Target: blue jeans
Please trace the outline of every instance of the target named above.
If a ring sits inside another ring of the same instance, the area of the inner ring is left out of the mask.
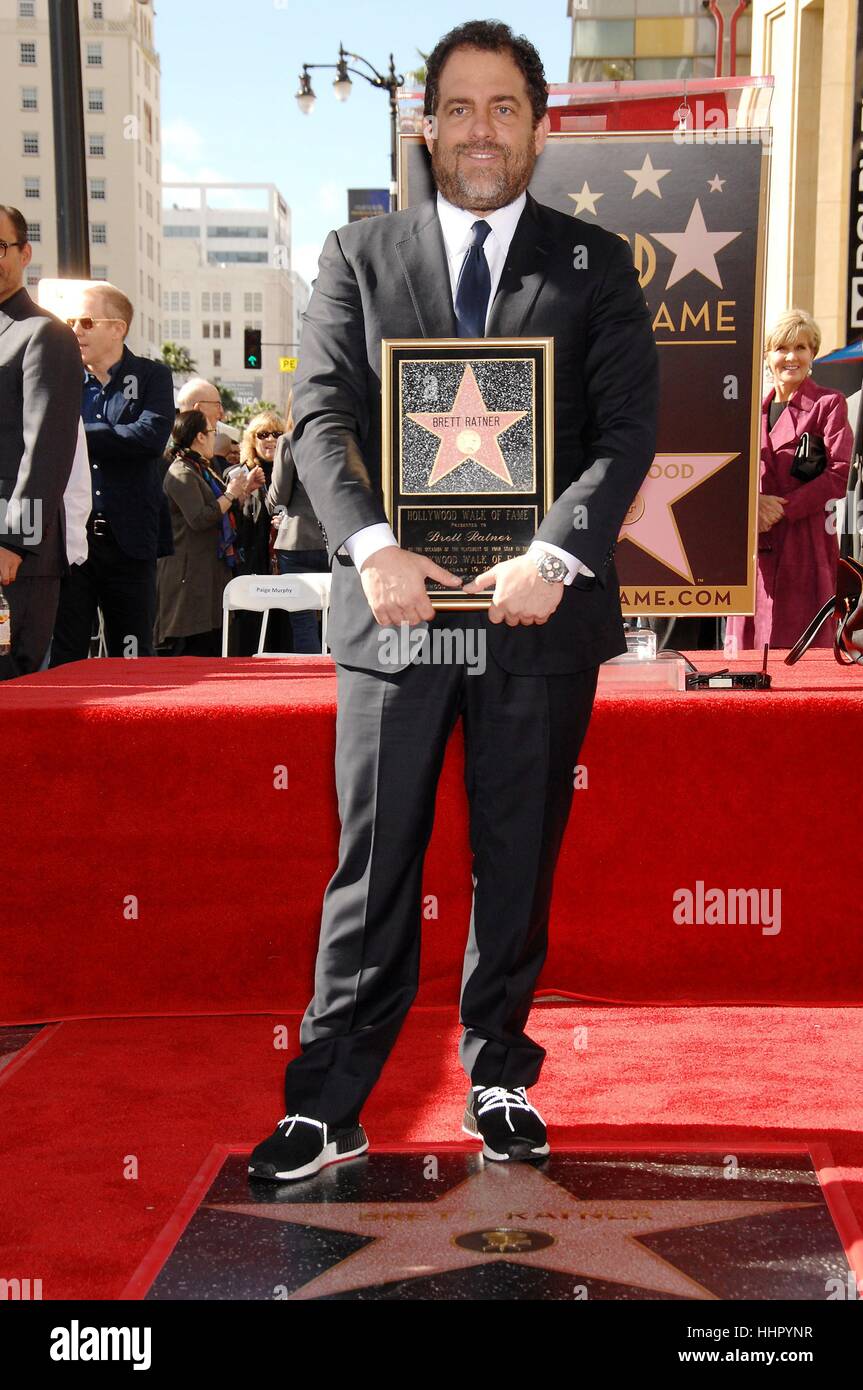
[[[291,624],[294,653],[321,653],[321,643],[316,610],[304,610],[288,614]],[[281,550],[277,549],[275,553],[278,558],[279,574],[318,572],[329,572],[329,564],[326,550],[298,551]]]

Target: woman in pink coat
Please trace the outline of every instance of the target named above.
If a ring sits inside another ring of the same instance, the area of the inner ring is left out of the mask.
[[[758,503],[758,561],[754,617],[728,617],[726,629],[726,649],[790,648],[820,608],[835,592],[838,551],[835,502],[846,493],[853,441],[844,394],[821,387],[810,379],[811,364],[820,349],[821,333],[816,321],[805,311],[793,308],[780,318],[767,338],[765,356],[774,384],[762,402],[760,488]],[[796,447],[805,431],[823,441],[828,463],[819,476],[803,482],[791,474]],[[831,626],[826,623],[813,645],[831,646]]]

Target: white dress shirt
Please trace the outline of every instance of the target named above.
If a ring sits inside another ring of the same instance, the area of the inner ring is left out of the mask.
[[[512,239],[526,202],[524,190],[514,201],[482,216],[491,229],[481,249],[489,266],[490,288],[485,328],[487,332],[496,292]],[[455,301],[459,276],[472,241],[472,228],[477,215],[452,204],[437,191],[437,210],[447,256],[453,305]],[[380,548],[399,545],[389,523],[376,523],[358,530],[345,540],[345,547],[357,570]],[[568,574],[563,583],[570,584],[577,573],[594,574],[573,555],[547,542],[533,542],[527,553],[534,554],[540,549],[557,555],[566,562]]]
[[[78,438],[71,473],[64,493],[65,525],[67,559],[70,566],[83,563],[88,557],[88,541],[86,527],[92,508],[92,476],[89,463],[88,449],[83,421],[79,420]]]

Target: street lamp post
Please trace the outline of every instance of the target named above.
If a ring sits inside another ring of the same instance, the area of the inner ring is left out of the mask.
[[[372,86],[388,92],[390,109],[391,163],[390,196],[390,212],[397,209],[397,152],[398,112],[396,94],[399,88],[404,85],[404,75],[395,73],[393,53],[390,54],[389,72],[386,76],[378,72],[368,60],[354,53],[348,53],[340,42],[338,63],[332,64],[303,64],[300,76],[300,87],[295,97],[303,114],[310,114],[316,101],[309,74],[312,69],[335,69],[338,73],[333,85],[337,100],[346,101],[352,89],[350,73],[363,77]],[[348,65],[348,59],[365,64],[373,75]]]
[[[86,174],[78,7],[63,0],[49,0],[49,36],[54,136],[56,209],[58,256],[57,274],[61,277],[90,279],[89,231],[86,192]]]

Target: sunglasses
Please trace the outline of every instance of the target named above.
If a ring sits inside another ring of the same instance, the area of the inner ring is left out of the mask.
[[[256,431],[256,437],[261,440],[273,438],[272,439],[276,440],[281,437],[283,431],[271,430]]]
[[[78,325],[85,331],[90,331],[95,324],[109,322],[124,322],[126,321],[118,318],[99,318],[95,319],[89,316],[80,316],[76,318],[67,318],[65,321],[68,326],[73,329]]]

